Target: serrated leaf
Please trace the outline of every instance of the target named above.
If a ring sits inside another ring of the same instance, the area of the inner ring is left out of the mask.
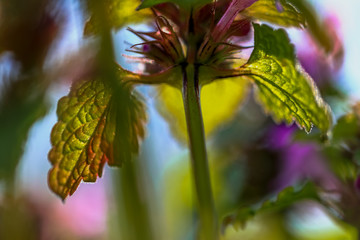
[[[110,165],[119,166],[125,161],[130,159],[132,155],[138,152],[139,145],[138,140],[144,137],[144,123],[146,119],[144,108],[142,104],[129,89],[122,86],[111,87],[99,78],[94,80],[86,81],[75,84],[72,88],[69,95],[59,100],[57,111],[58,120],[53,129],[51,135],[51,142],[53,146],[49,153],[49,160],[53,166],[49,173],[49,185],[52,190],[63,199],[73,194],[81,181],[90,182],[96,181],[97,177],[101,177],[103,167],[106,162]]]
[[[206,137],[210,136],[218,127],[230,120],[234,115],[236,110],[246,98],[248,90],[249,81],[243,78],[238,78],[234,79],[224,79],[220,81],[216,81],[210,84],[205,85],[201,90],[201,106],[203,117],[205,132]],[[185,116],[181,92],[180,90],[167,85],[159,86],[159,97],[157,109],[160,113],[167,121],[174,136],[182,143],[186,143],[187,137],[187,132]]]
[[[275,24],[286,27],[301,27],[305,26],[305,16],[285,0],[280,0],[279,4],[281,4],[281,11],[277,8],[275,0],[259,0],[251,6],[243,11],[242,14],[246,16],[251,18],[260,20]]]
[[[144,22],[144,20],[151,18],[152,15],[150,10],[146,9],[140,11],[136,11],[136,7],[139,5],[140,1],[136,0],[106,0],[106,2],[108,22],[111,28],[119,29],[129,24],[133,24],[140,23]],[[91,16],[89,20],[85,23],[84,34],[87,35],[95,34],[99,32],[99,29],[95,16]]]
[[[248,63],[241,68],[244,71],[253,79],[257,89],[257,97],[263,106],[266,112],[270,113],[278,124],[283,121],[289,124],[295,121],[299,126],[309,132],[314,125],[324,132],[328,131],[331,125],[331,112],[329,107],[322,99],[319,92],[310,76],[304,72],[296,60],[293,47],[285,31],[281,29],[275,30],[266,25],[262,25],[254,24],[255,36],[255,46]]]
[[[274,212],[283,210],[289,207],[293,204],[300,201],[307,200],[320,200],[314,185],[310,183],[308,183],[297,190],[293,187],[288,187],[281,191],[276,197],[276,199],[272,200],[271,199],[264,202],[259,206],[255,206],[245,207],[241,208],[234,213],[225,217],[223,221],[223,229],[232,224],[236,229],[240,228],[244,228],[247,222],[256,215],[261,214],[267,212]]]
[[[202,6],[209,3],[213,2],[213,0],[144,0],[138,8],[139,9],[149,8],[162,3],[171,2],[177,4],[177,5],[182,7],[182,8],[190,10],[192,8]]]

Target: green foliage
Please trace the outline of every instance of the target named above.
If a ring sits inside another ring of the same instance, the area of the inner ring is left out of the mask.
[[[342,181],[347,182],[354,182],[357,177],[360,170],[360,163],[357,158],[360,150],[360,115],[356,111],[356,106],[355,104],[354,111],[343,116],[339,118],[336,125],[334,126],[333,131],[332,145],[328,146],[324,149],[324,153],[327,157],[329,164],[333,171]]]
[[[143,125],[146,119],[142,103],[131,93],[129,89],[122,86],[111,87],[103,81],[99,79],[95,79],[74,84],[68,96],[64,97],[59,101],[58,106],[57,113],[59,120],[52,130],[51,137],[51,142],[53,147],[49,153],[49,159],[53,167],[49,173],[49,184],[51,189],[63,199],[74,193],[81,180],[88,182],[94,182],[99,175],[101,178],[103,166],[107,161],[109,165],[119,166],[125,161],[130,159],[132,155],[138,152],[139,145],[138,139],[144,137],[144,132]]]
[[[239,227],[244,228],[247,222],[256,215],[268,212],[277,212],[285,209],[289,207],[293,204],[300,201],[307,200],[319,200],[316,188],[313,184],[307,183],[298,190],[293,187],[288,187],[283,190],[278,194],[274,200],[268,200],[262,203],[261,206],[243,207],[236,211],[236,213],[226,216],[223,221],[223,229],[229,225],[233,225],[237,230]]]
[[[358,118],[355,113],[350,113],[338,119],[337,123],[334,127],[333,132],[333,140],[336,142],[340,142],[349,141],[354,142],[360,132],[360,115]]]
[[[357,177],[358,170],[359,168],[352,159],[348,157],[343,150],[343,149],[333,146],[329,146],[324,149],[324,153],[327,158],[329,165],[334,173],[335,173],[337,177],[343,181],[349,181],[354,182]]]
[[[241,13],[251,18],[269,22],[275,24],[286,27],[297,27],[301,28],[301,27],[305,26],[306,20],[303,14],[302,14],[292,5],[285,0],[281,0],[280,2],[282,6],[282,11],[280,11],[276,8],[276,4],[274,0],[259,0],[253,4],[253,5],[246,9]]]
[[[265,111],[271,113],[274,119],[278,123],[285,121],[288,125],[295,121],[302,128],[309,132],[314,124],[324,132],[328,131],[331,125],[331,113],[329,107],[323,102],[315,85],[311,78],[301,69],[296,60],[293,45],[291,44],[285,31],[281,29],[275,30],[266,25],[262,25],[254,24],[255,34],[255,47],[247,64],[242,67],[253,80],[257,88],[257,97],[264,107]]]
[[[138,7],[139,11],[140,9],[149,8],[158,4],[169,2],[175,3],[183,8],[190,10],[191,8],[198,7],[214,1],[211,0],[144,0],[140,6]]]

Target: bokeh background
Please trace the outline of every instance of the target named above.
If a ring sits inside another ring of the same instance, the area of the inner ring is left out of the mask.
[[[24,41],[28,43],[25,48],[40,52],[35,60],[27,58],[29,50],[17,49],[13,50],[21,55],[20,61],[31,69],[43,69],[47,74],[46,78],[53,78],[44,96],[33,96],[46,99],[49,109],[31,128],[24,149],[24,153],[16,169],[16,178],[12,183],[11,204],[7,201],[8,187],[4,181],[0,182],[0,239],[120,239],[128,239],[126,235],[132,227],[128,218],[132,214],[149,218],[144,224],[150,223],[155,239],[193,239],[196,223],[194,219],[194,201],[189,170],[187,148],[173,139],[167,123],[156,110],[156,91],[147,86],[139,88],[148,103],[149,120],[146,138],[142,145],[142,151],[133,167],[125,167],[120,170],[106,167],[102,178],[94,184],[81,184],[77,192],[64,203],[49,190],[47,184],[47,173],[51,166],[47,159],[48,152],[51,147],[49,138],[52,127],[57,122],[56,107],[58,99],[68,93],[71,82],[82,76],[93,55],[90,38],[84,39],[83,32],[87,17],[79,1],[73,0],[60,1],[41,9],[45,1],[35,0],[33,9],[28,6],[22,10],[22,17],[32,19],[35,12],[44,10],[47,14],[37,26],[19,24],[15,34],[6,27],[12,24],[11,12],[1,12],[0,43],[12,47],[11,42]],[[249,99],[244,106],[238,108],[233,120],[221,127],[208,142],[215,197],[219,213],[225,216],[238,207],[248,205],[253,206],[290,185],[302,185],[306,179],[325,189],[337,189],[342,186],[337,176],[329,167],[327,158],[317,144],[309,141],[294,141],[295,137],[303,138],[295,126],[276,126],[262,111],[253,100]],[[335,119],[350,111],[353,104],[360,99],[360,68],[358,63],[360,35],[358,24],[360,20],[360,0],[315,0],[310,2],[333,35],[338,48],[331,57],[324,56],[306,32],[294,29],[289,30],[290,38],[296,46],[298,56],[303,66],[316,81],[323,95],[332,107]],[[360,221],[349,219],[338,214],[337,207],[327,209],[315,201],[301,200],[276,211],[260,213],[247,221],[246,225],[224,227],[224,239],[297,239],[356,240]],[[117,62],[126,68],[136,71],[137,66],[123,56],[129,46],[140,41],[124,27],[113,32],[114,48]],[[0,51],[0,95],[5,96],[8,82],[19,74],[19,60],[5,48]],[[360,203],[355,196],[347,211],[359,212]],[[130,197],[136,187],[140,189],[140,203]],[[6,163],[4,158],[11,149],[8,144],[8,148],[1,148],[0,157]],[[3,120],[8,116],[3,114],[1,123],[10,128],[14,120]],[[139,204],[144,211],[137,209],[129,210],[129,203]],[[12,133],[3,130],[1,140],[6,141]],[[147,25],[132,24],[132,28],[148,30]],[[4,9],[8,1],[0,1],[0,10]],[[35,70],[29,70],[28,76],[36,76]],[[346,195],[346,199],[352,199],[351,195]],[[23,1],[18,1],[19,8]]]

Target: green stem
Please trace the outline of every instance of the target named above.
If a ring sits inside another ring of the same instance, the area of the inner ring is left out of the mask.
[[[121,239],[132,240],[150,240],[155,239],[152,228],[150,212],[148,208],[147,196],[145,191],[143,190],[144,186],[143,178],[139,174],[139,167],[135,162],[131,162],[130,156],[126,159],[130,160],[119,171],[119,175],[115,184],[114,184],[117,191],[117,195],[119,214],[119,226]],[[122,94],[114,64],[115,57],[110,24],[108,19],[105,1],[92,0],[90,5],[93,12],[96,17],[97,23],[100,30],[100,50],[98,54],[98,62],[101,76],[109,83],[118,99],[123,100],[118,103],[128,102]],[[125,121],[124,124],[129,124],[127,119],[117,119],[117,121]],[[121,191],[119,190],[119,186],[121,186]]]
[[[192,173],[197,197],[198,211],[200,222],[198,235],[198,239],[203,240],[215,240],[219,238],[218,227],[218,222],[214,206],[214,202],[212,192],[206,149],[203,123],[200,102],[198,80],[198,67],[192,64],[183,67],[183,99],[189,139],[189,145],[191,156]]]
[[[150,240],[154,239],[154,233],[152,229],[151,216],[148,207],[149,201],[147,193],[144,189],[144,180],[139,173],[139,165],[134,161],[132,162],[127,162],[119,172],[120,173],[117,177],[117,181],[115,183],[115,189],[117,193],[118,213],[120,222],[119,223],[119,227],[121,239],[132,240]]]

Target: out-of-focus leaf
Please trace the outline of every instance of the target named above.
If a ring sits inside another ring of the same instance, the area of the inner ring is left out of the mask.
[[[356,112],[356,106],[355,104],[354,111],[343,116],[338,119],[337,123],[334,127],[332,133],[333,131],[332,145],[328,146],[324,149],[324,153],[329,161],[329,164],[335,174],[342,180],[346,182],[349,181],[353,183],[358,176],[358,173],[360,169],[357,160],[356,151],[360,150],[360,119]]]
[[[109,165],[120,166],[125,161],[130,159],[132,155],[138,152],[139,145],[138,140],[144,137],[144,125],[146,118],[143,105],[130,90],[130,89],[121,85],[111,87],[105,82],[99,79],[94,80],[86,81],[75,83],[70,92],[69,95],[59,100],[57,111],[58,120],[53,129],[51,135],[51,142],[53,146],[48,156],[50,161],[53,166],[49,173],[49,185],[52,190],[63,199],[74,193],[81,180],[88,182],[92,182],[96,181],[97,177],[102,175],[103,166],[107,161]]]
[[[299,201],[306,200],[319,200],[316,188],[313,184],[307,182],[301,189],[297,190],[292,187],[288,187],[281,191],[274,200],[268,200],[262,203],[261,206],[245,207],[239,209],[236,213],[229,215],[224,218],[222,226],[224,230],[227,226],[232,225],[237,229],[245,227],[247,221],[248,221],[256,215],[261,214],[267,212],[275,212],[283,210],[289,207],[293,204]]]
[[[42,226],[39,222],[40,213],[36,212],[37,211],[29,200],[30,199],[22,198],[17,199],[14,198],[5,200],[0,206],[0,238],[5,240],[10,239],[22,239],[35,240],[41,238],[41,231],[39,231],[39,227]],[[20,227],[21,231],[18,231]]]
[[[186,9],[190,9],[196,7],[202,6],[209,3],[213,2],[213,0],[144,0],[138,8],[139,9],[149,8],[162,3],[171,2],[176,4]]]
[[[336,141],[353,141],[357,136],[360,132],[360,119],[358,119],[354,113],[350,113],[338,119],[337,123],[334,127],[333,132],[333,140]]]
[[[238,78],[234,79],[227,79],[213,82],[202,87],[201,92],[201,103],[205,132],[206,137],[210,136],[220,125],[225,123],[230,120],[234,115],[236,110],[246,98],[248,89],[249,82],[243,78]],[[187,137],[187,132],[185,116],[181,92],[180,90],[167,85],[159,86],[159,99],[157,108],[161,114],[168,122],[173,135],[182,143],[186,143]]]
[[[20,160],[23,153],[25,143],[30,129],[35,122],[45,115],[48,109],[48,107],[44,100],[44,88],[37,83],[33,77],[21,77],[18,79],[10,79],[9,83],[5,83],[3,95],[0,100],[0,150],[1,154],[0,161],[0,179],[6,179],[11,181],[15,172],[17,165]]]
[[[285,0],[279,0],[282,7],[281,11],[277,10],[276,4],[274,0],[259,0],[251,6],[243,11],[242,13],[246,16],[251,18],[269,22],[275,24],[286,27],[297,27],[301,28],[301,27],[305,26],[305,18],[294,6],[290,4]]]
[[[320,21],[317,16],[314,9],[312,7],[306,0],[286,0],[287,2],[291,4],[299,11],[300,11],[305,18],[306,22],[306,25],[310,33],[320,46],[322,46],[327,53],[328,53],[333,50],[334,46],[334,42],[330,35],[328,31],[328,29],[324,23],[320,22]]]
[[[351,180],[349,181],[354,181],[357,177],[357,175],[359,168],[355,162],[345,154],[345,153],[341,148],[330,146],[329,146],[324,149],[324,153],[326,156],[330,166],[332,170],[341,180],[346,181]]]
[[[60,11],[54,5],[54,1],[44,0],[30,0],[26,1],[16,0],[10,1],[1,1],[0,16],[0,54],[6,51],[11,51],[17,60],[21,62],[22,66],[22,71],[28,70],[34,67],[41,67],[46,57],[49,48],[56,37],[61,26],[58,16]]]
[[[247,64],[240,69],[250,76],[254,81],[257,88],[257,97],[262,104],[266,112],[270,112],[277,124],[284,120],[288,125],[295,121],[302,128],[309,132],[314,125],[324,132],[328,131],[332,121],[330,108],[322,99],[313,81],[300,67],[295,58],[294,49],[285,31],[281,29],[275,30],[266,25],[262,25],[254,24],[255,34],[255,47]]]
[[[111,28],[118,29],[127,25],[130,24],[142,23],[151,17],[151,10],[147,9],[136,11],[136,7],[139,5],[140,1],[136,0],[106,0],[104,4],[107,8],[108,18],[108,22]],[[95,34],[99,32],[99,28],[95,17],[92,15],[85,25],[84,34],[87,35]]]
[[[328,29],[325,24],[320,21],[312,6],[305,0],[280,0],[276,3],[275,0],[259,0],[250,7],[244,11],[242,13],[246,16],[268,22],[274,24],[286,27],[306,27],[309,31],[312,36],[320,46],[322,46],[327,53],[333,50],[334,46],[334,42]],[[277,4],[281,5],[276,6]]]

